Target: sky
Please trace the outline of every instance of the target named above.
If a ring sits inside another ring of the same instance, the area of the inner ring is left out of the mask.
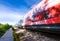
[[[5,24],[7,23],[11,25],[15,25],[20,19],[22,19],[25,14],[30,10],[31,10],[34,5],[38,4],[41,0],[0,0],[0,23]]]

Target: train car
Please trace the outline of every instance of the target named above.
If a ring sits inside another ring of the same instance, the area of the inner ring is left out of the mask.
[[[23,21],[23,25],[25,28],[38,30],[42,31],[46,30],[44,31],[53,31],[60,32],[60,0],[42,0],[39,4],[35,5],[24,17]]]

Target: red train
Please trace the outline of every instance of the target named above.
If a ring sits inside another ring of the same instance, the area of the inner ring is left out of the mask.
[[[39,28],[41,29],[42,28],[47,28],[47,29],[49,28],[56,29],[57,27],[57,31],[59,29],[60,25],[60,0],[42,0],[42,1],[31,9],[24,17],[23,22],[23,26],[25,26],[25,28],[30,28],[28,29],[33,28],[38,29],[36,28],[40,29]],[[46,25],[48,27],[45,27]],[[32,28],[32,26],[33,26],[33,27]],[[37,26],[38,26],[39,27],[37,27]],[[53,26],[53,27],[52,28],[52,26]],[[42,26],[42,27],[41,27],[41,26]],[[44,26],[44,27],[43,27],[43,26]]]

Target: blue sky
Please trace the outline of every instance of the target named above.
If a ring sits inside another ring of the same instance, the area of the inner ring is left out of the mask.
[[[30,10],[33,9],[31,7],[39,3],[41,0],[0,0],[0,23],[4,23],[2,24],[8,23],[13,25],[17,23],[20,19],[22,19],[25,14]]]

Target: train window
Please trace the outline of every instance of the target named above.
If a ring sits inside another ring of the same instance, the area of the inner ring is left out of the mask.
[[[35,18],[37,16],[33,15],[32,14],[32,18]]]
[[[30,21],[30,18],[28,16],[26,19],[26,22]]]
[[[32,14],[35,15],[39,14],[41,11],[41,9],[38,9],[36,8],[34,9]]]
[[[33,20],[31,21],[34,22],[36,21],[35,17],[36,19],[36,15],[32,15]]]
[[[48,19],[49,17],[48,16],[48,12],[46,11],[44,11],[44,15],[43,13],[44,19]]]

